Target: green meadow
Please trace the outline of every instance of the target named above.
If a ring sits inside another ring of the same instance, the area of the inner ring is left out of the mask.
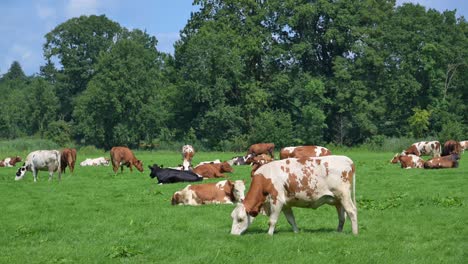
[[[180,152],[158,151],[135,151],[136,156],[145,163],[145,172],[125,170],[115,176],[111,167],[80,167],[78,164],[86,158],[109,157],[109,152],[79,150],[74,176],[67,171],[58,182],[56,173],[52,181],[48,181],[47,172],[39,172],[39,180],[34,184],[32,174],[28,173],[22,181],[14,181],[15,168],[0,168],[0,263],[264,263],[468,263],[468,153],[462,155],[459,168],[442,170],[402,169],[397,165],[388,163],[394,153],[353,149],[337,151],[333,153],[349,156],[356,164],[359,235],[353,237],[348,219],[342,234],[335,231],[338,221],[335,208],[325,205],[316,210],[293,208],[301,232],[294,234],[284,216],[280,217],[274,236],[267,235],[268,218],[260,214],[243,236],[230,236],[232,205],[211,205],[195,207],[171,205],[170,200],[174,192],[185,187],[187,183],[160,185],[150,178],[147,166],[154,163],[175,166],[181,163]],[[197,152],[192,163],[219,158],[225,160],[244,153],[220,152]],[[250,166],[234,166],[234,172],[228,175],[230,179],[244,179],[250,185]],[[18,154],[24,158],[28,152],[21,153],[0,153],[3,157]]]

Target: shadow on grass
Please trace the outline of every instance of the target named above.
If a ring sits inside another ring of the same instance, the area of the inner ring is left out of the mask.
[[[313,229],[303,228],[299,228],[299,233],[297,234],[304,233],[317,234],[321,233],[325,234],[329,233],[331,234],[340,233],[335,230],[337,229],[329,228],[323,228]],[[268,228],[263,228],[265,229],[259,228],[252,228],[252,229],[245,230],[247,231],[242,235],[250,235],[267,234],[268,230]],[[287,228],[289,229],[283,228],[277,228],[274,233],[276,234],[280,233],[289,234],[287,233],[294,234],[292,228]]]

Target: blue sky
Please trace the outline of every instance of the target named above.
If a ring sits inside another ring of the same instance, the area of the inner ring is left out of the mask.
[[[27,76],[39,72],[39,66],[44,64],[42,53],[42,46],[45,42],[44,35],[49,32],[55,27],[73,17],[95,14],[99,15],[104,14],[110,19],[129,29],[138,28],[146,31],[158,39],[158,50],[173,53],[173,44],[179,37],[179,32],[184,26],[192,13],[198,9],[192,5],[192,0],[135,0],[131,1],[125,0],[0,0],[0,74],[6,73],[13,61],[19,61]],[[397,0],[398,5],[404,2],[418,2],[427,7],[435,8],[440,11],[457,9],[457,13],[468,19],[468,0]]]

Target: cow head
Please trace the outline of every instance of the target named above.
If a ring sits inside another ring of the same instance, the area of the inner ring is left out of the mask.
[[[136,160],[133,165],[141,172],[143,172],[143,164],[141,160]]]
[[[157,171],[161,169],[161,167],[160,167],[156,164],[155,163],[152,167],[150,166],[147,167],[151,170],[149,171],[151,171],[149,176],[152,178],[154,178],[158,175],[156,175]]]
[[[25,175],[27,170],[27,165],[26,167],[23,163],[23,166],[22,166],[17,170],[15,180],[18,181],[16,180],[21,180],[24,176]]]
[[[253,222],[254,218],[247,214],[245,207],[242,203],[238,203],[235,209],[231,212],[231,217],[233,220],[231,231],[232,236],[233,235],[240,235],[245,232],[251,223]]]
[[[182,199],[182,195],[181,195],[180,191],[177,191],[177,193],[176,191],[172,197],[171,202],[172,205],[176,205],[180,203],[181,203]]]
[[[221,163],[221,172],[233,172],[233,169],[228,162],[225,162]]]
[[[401,156],[398,152],[397,155],[396,153],[390,162],[394,164],[399,162],[399,157]]]

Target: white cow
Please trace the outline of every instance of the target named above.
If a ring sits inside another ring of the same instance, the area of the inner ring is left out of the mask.
[[[58,177],[61,181],[60,161],[61,163],[60,151],[56,150],[39,150],[30,153],[27,157],[24,165],[20,167],[16,173],[15,180],[19,180],[23,178],[27,170],[28,171],[32,171],[34,178],[34,182],[37,182],[37,176],[38,170],[49,171],[49,180],[51,180],[54,172],[58,170]]]
[[[317,208],[326,203],[336,207],[339,221],[337,230],[341,233],[345,220],[345,213],[350,217],[353,234],[358,235],[357,209],[355,205],[355,168],[352,160],[344,156],[322,156],[324,157],[294,158],[273,161],[258,168],[252,178],[252,183],[244,201],[236,206],[231,215],[233,221],[231,234],[238,235],[243,233],[262,209],[269,217],[269,227],[268,234],[273,235],[276,223],[281,212],[285,215],[294,232],[298,232],[292,209],[292,207]],[[354,194],[354,199],[350,193]]]
[[[461,147],[462,152],[464,153],[465,150],[468,149],[468,141],[460,141],[459,143]]]
[[[80,165],[81,166],[101,166],[99,165],[109,166],[110,162],[110,160],[103,157],[99,157],[94,159],[88,158],[81,162]]]

